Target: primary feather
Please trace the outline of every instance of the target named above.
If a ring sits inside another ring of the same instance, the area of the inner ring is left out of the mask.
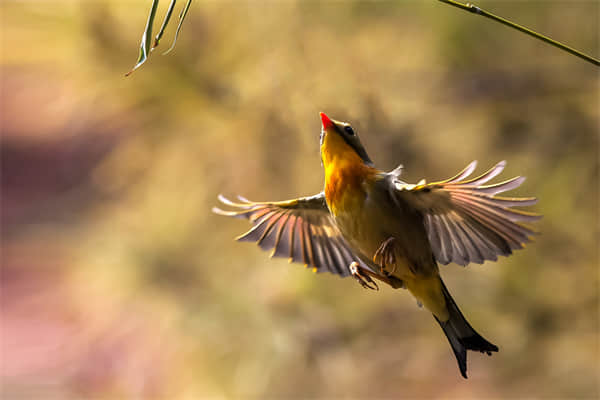
[[[498,255],[507,256],[514,250],[522,248],[537,232],[531,227],[525,224],[540,219],[541,215],[510,208],[536,204],[537,199],[531,197],[521,198],[500,197],[495,194],[515,189],[523,183],[525,177],[515,177],[506,181],[490,185],[483,185],[501,173],[506,165],[506,161],[502,161],[480,176],[466,180],[474,172],[476,165],[476,160],[452,178],[438,182],[413,185],[404,183],[391,174],[391,196],[397,204],[407,204],[422,213],[425,226],[436,260],[443,265],[453,262],[464,266],[472,262],[481,264],[486,260],[496,260]]]
[[[287,257],[290,262],[297,262],[314,268],[316,272],[329,272],[344,277],[349,275],[348,266],[354,261],[359,262],[363,268],[372,269],[369,265],[354,254],[332,220],[326,203],[324,193],[322,192],[314,196],[278,202],[253,202],[240,197],[240,203],[232,202],[223,196],[219,195],[219,199],[223,204],[233,208],[233,211],[226,211],[216,207],[212,210],[217,214],[248,219],[254,226],[236,239],[240,241],[256,242],[264,250],[271,250],[271,257]]]

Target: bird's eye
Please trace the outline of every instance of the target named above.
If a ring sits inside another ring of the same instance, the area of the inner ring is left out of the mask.
[[[347,125],[344,128],[345,132],[350,135],[354,135],[355,133],[351,126]]]

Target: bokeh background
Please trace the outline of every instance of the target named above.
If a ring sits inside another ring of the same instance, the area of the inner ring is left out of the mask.
[[[598,228],[599,68],[505,27],[435,1],[226,1],[194,1],[174,53],[164,57],[156,54],[128,79],[123,76],[133,65],[149,7],[149,1],[1,1],[2,124],[1,379],[3,399],[98,398],[593,398],[600,396]],[[258,200],[283,199],[320,192],[323,179],[318,149],[319,111],[354,124],[379,168],[390,169],[403,162],[406,180],[446,178],[477,158],[482,170],[503,159],[509,160],[504,178],[525,174],[529,180],[513,194],[539,196],[542,234],[524,251],[485,265],[441,267],[445,281],[470,322],[502,350],[492,357],[469,353],[469,381],[461,379],[448,343],[433,319],[404,291],[385,288],[377,292],[365,290],[352,280],[310,271],[281,259],[271,259],[252,244],[233,242],[249,225],[211,214],[218,192]],[[600,56],[599,1],[481,1],[479,5],[594,55]],[[161,46],[166,50],[173,25]]]

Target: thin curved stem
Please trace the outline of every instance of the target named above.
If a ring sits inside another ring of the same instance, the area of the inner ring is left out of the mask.
[[[452,0],[437,0],[439,1],[453,6],[478,15],[484,16],[502,24],[506,25],[547,43],[560,49],[576,56],[597,66],[600,66],[600,60],[586,54],[534,31],[501,17],[486,11],[470,3],[465,4]]]

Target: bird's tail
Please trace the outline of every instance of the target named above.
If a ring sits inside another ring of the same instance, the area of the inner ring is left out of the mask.
[[[464,317],[442,281],[442,289],[444,297],[449,314],[449,319],[446,321],[440,321],[434,314],[434,317],[442,328],[451,346],[456,357],[461,374],[465,378],[467,378],[466,371],[466,350],[470,350],[477,351],[491,355],[491,352],[497,352],[499,347],[489,342],[476,332],[469,324]]]

